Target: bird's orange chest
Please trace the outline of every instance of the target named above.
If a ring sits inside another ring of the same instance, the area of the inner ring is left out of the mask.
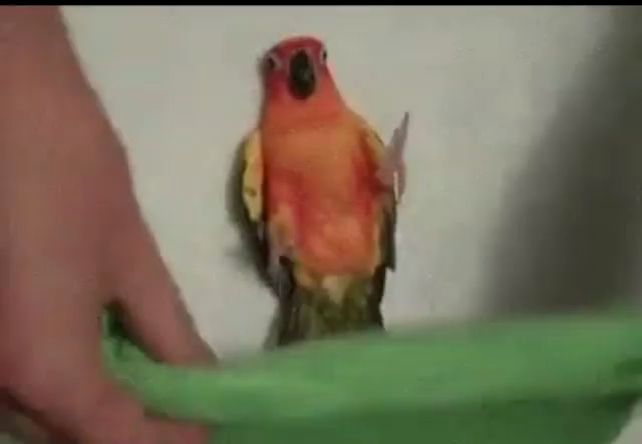
[[[315,268],[335,272],[355,270],[359,268],[372,257],[375,219],[373,215],[376,204],[376,189],[373,185],[375,169],[358,129],[349,122],[328,126],[311,126],[303,130],[281,132],[277,135],[266,134],[264,145],[267,214],[283,218],[284,227],[296,248],[308,262],[317,264]]]
[[[274,192],[268,195],[268,201],[275,201],[287,197],[278,192],[281,188],[288,188],[287,195],[297,194],[301,200],[304,193],[307,204],[321,204],[328,199],[338,203],[351,201],[355,199],[364,185],[361,180],[368,167],[359,133],[347,122],[339,122],[333,125],[321,125],[280,132],[274,135],[266,134],[265,145],[266,181]]]

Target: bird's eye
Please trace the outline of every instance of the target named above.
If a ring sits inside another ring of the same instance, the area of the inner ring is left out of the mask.
[[[328,54],[327,49],[323,48],[321,51],[320,56],[320,60],[322,64],[324,64],[326,63],[328,58]]]
[[[265,60],[265,65],[266,69],[270,72],[275,71],[281,68],[282,64],[281,60],[277,55],[273,53],[268,53]]]

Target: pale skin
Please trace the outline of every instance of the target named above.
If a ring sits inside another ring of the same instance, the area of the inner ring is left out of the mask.
[[[125,152],[88,81],[84,77],[67,35],[59,7],[0,7],[0,416],[0,429],[11,421],[18,410],[56,437],[83,444],[162,443],[205,443],[204,431],[194,425],[177,424],[149,417],[136,399],[111,379],[101,360],[99,317],[106,303],[116,302],[122,309],[129,331],[154,358],[176,365],[210,365],[215,357],[197,333],[136,200]]]

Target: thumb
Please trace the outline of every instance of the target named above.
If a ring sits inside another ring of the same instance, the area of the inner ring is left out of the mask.
[[[144,348],[148,352],[158,360],[174,364],[184,365],[203,364],[216,361],[216,357],[196,331],[193,321],[182,300],[179,292],[151,234],[142,221],[126,233],[122,233],[114,247],[111,266],[118,305],[122,309],[121,316],[127,330]]]

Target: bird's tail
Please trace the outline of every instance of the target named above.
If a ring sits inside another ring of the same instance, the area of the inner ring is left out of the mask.
[[[291,296],[280,302],[280,317],[277,346],[283,346],[297,342],[319,339],[369,330],[384,330],[384,323],[381,308],[381,303],[385,282],[385,269],[381,268],[371,279],[356,279],[349,284],[342,298],[338,300],[332,298],[328,292],[320,287],[313,288],[296,285],[292,288]]]

